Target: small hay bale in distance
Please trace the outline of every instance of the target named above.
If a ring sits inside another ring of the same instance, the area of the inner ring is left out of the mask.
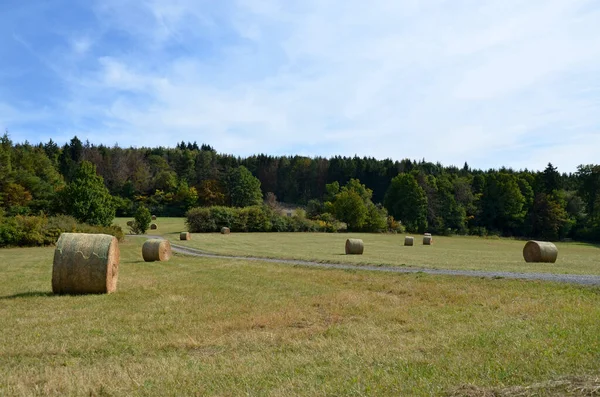
[[[94,294],[111,293],[116,291],[120,258],[120,252],[118,240],[113,236],[104,234],[62,233],[57,241],[54,254],[52,276],[52,291],[56,294]]]
[[[156,223],[152,223],[150,226],[150,229],[153,230],[157,230],[157,225]]]
[[[361,255],[363,254],[364,250],[364,245],[363,240],[359,239],[347,239],[346,242],[345,247],[345,251],[346,255],[352,254]]]
[[[221,230],[221,234],[229,234],[231,233],[230,228],[226,227],[222,227]]]
[[[152,215],[151,218],[151,220],[155,221],[157,219],[156,215]]]
[[[414,244],[414,237],[410,236],[405,236],[404,246],[413,246]]]
[[[523,250],[523,255],[526,262],[534,262],[555,263],[558,255],[558,251],[556,245],[550,242],[538,241],[531,240],[526,243]]]
[[[189,232],[181,232],[180,235],[180,240],[186,240],[186,241],[191,239],[191,236]]]
[[[423,240],[423,245],[431,245],[432,243],[432,237],[433,236],[429,235],[430,236],[424,235]]]
[[[144,261],[148,262],[157,261],[168,261],[172,255],[171,246],[170,242],[168,240],[158,239],[149,239],[143,244],[142,249],[142,254]]]

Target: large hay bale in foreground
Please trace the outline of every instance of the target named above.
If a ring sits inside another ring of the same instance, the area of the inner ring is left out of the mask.
[[[405,236],[404,246],[413,246],[414,244],[414,238],[411,236]]]
[[[152,215],[151,218],[151,220],[155,221],[157,219],[156,215]]]
[[[538,262],[555,263],[558,255],[558,251],[556,246],[552,242],[535,241],[531,240],[526,243],[523,251],[523,255],[526,262]]]
[[[231,233],[230,228],[226,227],[222,227],[221,230],[221,234],[229,234]]]
[[[156,223],[152,223],[150,226],[150,229],[153,230],[157,230],[157,225]]]
[[[158,239],[149,239],[143,244],[142,249],[142,254],[144,261],[148,262],[155,261],[168,261],[172,254],[170,242],[168,240]]]
[[[114,236],[104,234],[62,233],[57,241],[53,259],[52,286],[53,294],[79,294],[110,293],[116,291],[120,258],[120,251],[118,241]]]
[[[180,240],[186,240],[186,241],[191,239],[191,236],[189,232],[181,232],[180,235]]]
[[[431,245],[432,243],[432,236],[428,235],[430,236],[425,235],[423,238],[423,245]]]
[[[355,254],[362,255],[364,251],[364,245],[363,240],[359,239],[347,239],[346,241],[345,248],[345,252],[347,255],[350,254]]]

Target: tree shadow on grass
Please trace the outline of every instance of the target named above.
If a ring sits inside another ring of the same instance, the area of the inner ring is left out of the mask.
[[[0,296],[0,300],[7,300],[21,298],[28,298],[41,297],[54,296],[56,295],[52,292],[48,291],[32,291],[28,292],[18,293],[16,294],[4,296]]]

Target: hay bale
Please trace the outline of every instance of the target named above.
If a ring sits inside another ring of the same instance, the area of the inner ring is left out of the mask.
[[[134,222],[135,221],[131,220],[126,222],[127,226],[132,227],[134,223]]]
[[[430,235],[428,236],[425,235],[423,238],[423,245],[431,245],[432,243],[432,237]]]
[[[191,239],[191,236],[189,232],[181,232],[180,235],[180,240],[186,240],[186,241]]]
[[[221,234],[229,234],[231,233],[230,228],[226,227],[222,227],[221,230]]]
[[[116,291],[120,258],[120,251],[118,241],[114,236],[104,234],[62,233],[57,241],[54,254],[52,276],[52,291],[56,294],[77,294],[110,293]]]
[[[150,229],[153,230],[157,230],[157,225],[156,223],[152,223],[150,226]]]
[[[424,233],[424,236],[428,236],[431,237],[432,236],[431,233]]]
[[[347,239],[346,242],[345,247],[345,251],[346,255],[351,254],[353,254],[362,255],[364,251],[364,244],[362,240],[360,239]]]
[[[538,262],[555,263],[558,255],[558,251],[556,246],[552,242],[535,241],[531,240],[526,243],[523,250],[523,255],[526,262]]]
[[[155,221],[157,219],[156,215],[152,215],[151,218],[151,220]]]
[[[413,246],[414,244],[414,237],[410,236],[405,236],[404,246]]]
[[[155,261],[168,261],[172,255],[170,242],[168,240],[158,239],[149,239],[143,244],[142,249],[142,254],[144,261],[148,262]]]

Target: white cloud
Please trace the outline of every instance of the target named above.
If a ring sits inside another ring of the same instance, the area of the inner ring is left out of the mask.
[[[92,45],[92,40],[88,37],[83,36],[80,36],[72,38],[71,43],[72,49],[75,55],[80,56],[82,56],[86,54],[90,49]]]

